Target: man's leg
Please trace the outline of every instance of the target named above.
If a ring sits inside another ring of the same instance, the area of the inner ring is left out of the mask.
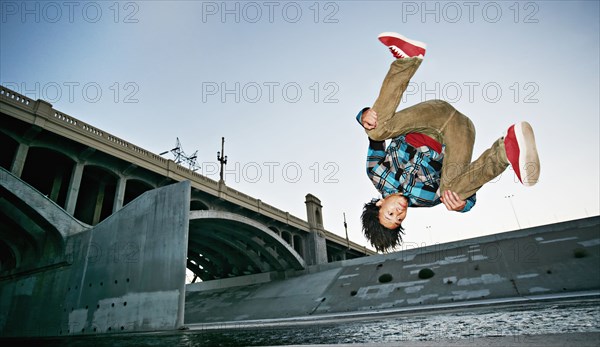
[[[457,111],[453,121],[449,123],[444,133],[445,154],[441,177],[440,193],[449,190],[457,193],[462,200],[471,196],[486,183],[492,180],[505,171],[510,164],[521,183],[527,186],[536,185],[540,174],[540,164],[532,127],[526,122],[521,122],[509,127],[506,136],[498,139],[474,161],[470,163],[467,157],[471,156],[475,131],[471,122],[468,118]],[[467,124],[460,124],[466,120]]]
[[[382,141],[413,132],[418,132],[432,137],[442,143],[443,141],[442,130],[453,117],[455,110],[450,104],[441,100],[429,100],[396,112],[402,96],[410,80],[422,62],[420,58],[402,58],[393,62],[383,82],[379,95],[372,108],[377,114],[377,128],[366,131],[369,137],[374,140]]]
[[[394,56],[398,59],[392,63],[388,73],[383,82],[379,95],[372,108],[377,114],[377,128],[366,131],[370,139],[382,141],[413,132],[418,132],[432,137],[440,142],[444,142],[441,131],[453,116],[454,108],[447,103],[439,100],[426,101],[400,111],[396,112],[402,96],[406,89],[410,80],[422,62],[426,45],[422,42],[411,40],[399,34],[386,32],[379,35],[379,40],[390,49]]]
[[[462,200],[466,199],[472,195],[486,183],[490,181],[506,170],[509,163],[506,157],[503,138],[495,141],[493,145],[483,153],[475,161],[471,162],[473,148],[475,137],[475,129],[473,124],[470,119],[456,110],[454,115],[443,130],[445,149],[445,155],[442,169],[440,191],[442,193],[447,190],[457,193]]]
[[[392,138],[398,135],[394,131],[393,123],[389,123],[394,117],[402,96],[406,89],[410,80],[422,62],[422,58],[400,58],[393,62],[382,84],[379,95],[372,108],[377,114],[377,118],[378,126],[374,129],[366,131],[370,138],[376,140],[383,140]]]

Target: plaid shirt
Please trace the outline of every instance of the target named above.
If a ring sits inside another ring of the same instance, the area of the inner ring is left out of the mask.
[[[367,173],[376,188],[384,198],[389,195],[400,192],[408,199],[409,207],[431,207],[441,203],[439,190],[445,145],[442,149],[442,153],[438,153],[426,146],[416,148],[406,142],[405,136],[401,135],[391,140],[387,149],[384,141],[376,141],[369,139],[369,147],[367,157]],[[462,212],[467,212],[474,206],[476,199],[475,193],[466,200],[466,205]],[[357,119],[360,123],[362,111],[358,114]]]

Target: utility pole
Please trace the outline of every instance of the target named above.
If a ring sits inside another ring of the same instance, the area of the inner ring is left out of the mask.
[[[224,182],[224,165],[227,164],[227,156],[224,155],[224,137],[222,137],[222,148],[220,152],[218,150],[217,155],[217,160],[221,163],[220,168],[220,182]]]
[[[347,224],[345,215],[345,211],[343,214],[344,219],[344,223],[343,223],[344,225],[346,237],[347,243],[347,248],[350,249],[350,244],[347,228]]]

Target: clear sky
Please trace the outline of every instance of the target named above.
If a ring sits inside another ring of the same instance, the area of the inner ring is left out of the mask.
[[[427,209],[410,209],[405,222],[405,247],[434,244],[600,214],[599,161],[599,65],[599,1],[498,1],[494,2],[352,1],[267,1],[263,2],[209,1],[55,1],[1,1],[0,6],[0,83],[29,97],[45,99],[61,111],[157,154],[173,148],[178,136],[187,154],[198,150],[199,172],[218,181],[216,153],[224,135],[227,159],[226,185],[305,219],[304,195],[311,192],[322,200],[325,228],[344,237],[343,213],[347,219],[350,239],[364,245],[359,218],[363,204],[378,195],[365,173],[366,135],[354,118],[359,109],[373,104],[393,56],[376,38],[381,31],[396,31],[429,45],[424,61],[410,84],[400,109],[429,99],[445,99],[473,120],[478,132],[473,156],[478,156],[514,122],[527,119],[535,129],[542,166],[540,182],[530,189],[517,184],[511,169],[479,191],[477,205],[468,213],[447,212],[442,205]]]

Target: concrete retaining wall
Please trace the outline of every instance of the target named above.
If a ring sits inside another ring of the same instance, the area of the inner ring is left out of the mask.
[[[311,267],[308,271],[288,279],[267,281],[264,275],[253,284],[251,280],[245,279],[242,286],[241,278],[197,284],[189,287],[186,301],[185,324],[284,318],[325,314],[382,310],[424,305],[580,291],[600,289],[600,216],[585,219],[549,225],[383,255],[379,255]],[[418,275],[423,268],[433,271],[433,278],[423,278]]]
[[[119,211],[94,227],[65,237],[65,254],[53,266],[14,273],[0,278],[0,336],[55,336],[176,329],[182,327],[185,295],[185,278],[189,222],[190,182],[182,182],[145,193]],[[31,201],[31,196],[21,196],[21,201]],[[53,226],[59,229],[67,224]],[[61,231],[62,236],[69,232]]]

